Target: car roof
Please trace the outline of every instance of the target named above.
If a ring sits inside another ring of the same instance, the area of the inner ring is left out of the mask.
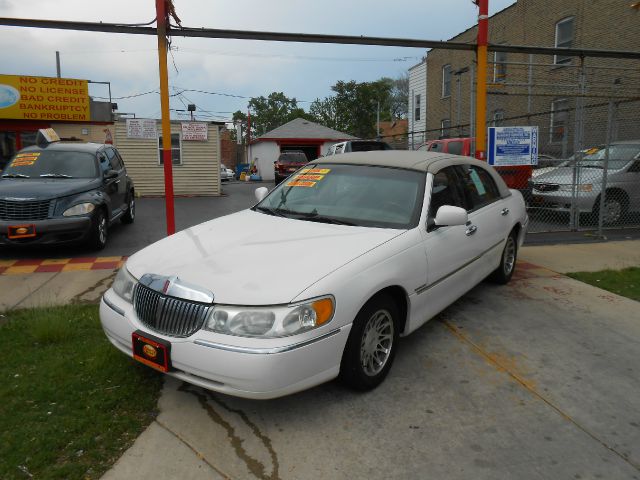
[[[445,167],[464,164],[475,165],[487,170],[498,185],[502,197],[510,195],[509,190],[501,176],[492,168],[488,168],[487,163],[470,157],[427,151],[408,151],[388,150],[386,151],[376,151],[356,152],[334,155],[317,159],[314,163],[321,164],[340,163],[356,165],[395,167],[423,172],[435,173]]]
[[[20,152],[37,151],[45,151],[49,150],[58,151],[77,151],[90,153],[94,153],[106,145],[102,144],[87,142],[53,142],[43,147],[37,146],[36,145],[24,148]]]

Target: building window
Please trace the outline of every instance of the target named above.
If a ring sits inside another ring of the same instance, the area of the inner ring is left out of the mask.
[[[505,117],[504,110],[500,109],[496,109],[498,110],[494,110],[492,117],[492,126],[495,127],[499,127],[504,125],[504,119]]]
[[[414,121],[420,121],[421,117],[420,113],[421,109],[421,97],[420,93],[415,95],[414,108]]]
[[[569,103],[567,99],[559,99],[552,102],[551,107],[550,137],[550,141],[558,143],[563,141],[566,137],[566,130],[568,123],[568,111]]]
[[[451,65],[447,64],[442,67],[442,98],[449,97],[451,94],[451,78],[452,72]]]
[[[171,149],[172,165],[182,165],[181,154],[181,141],[180,134],[176,133],[175,134],[171,133]],[[158,136],[158,150],[159,164],[163,166],[163,159],[162,136]]]
[[[441,138],[445,138],[449,137],[450,133],[449,134],[451,124],[450,119],[444,119],[442,120],[441,121]]]
[[[507,52],[494,52],[494,59],[493,82],[496,83],[502,83],[506,81],[507,67]]]
[[[574,26],[574,17],[568,17],[556,23],[555,32],[555,47],[567,48],[571,48],[573,44]],[[562,64],[571,63],[572,57],[560,55],[554,55],[554,64]]]

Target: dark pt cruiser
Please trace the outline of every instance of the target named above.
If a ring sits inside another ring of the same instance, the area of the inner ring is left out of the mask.
[[[135,199],[133,182],[129,177],[119,152],[113,146],[91,143],[65,142],[55,142],[44,147],[34,146],[26,148],[17,153],[0,176],[0,245],[18,246],[84,242],[96,249],[102,249],[106,245],[109,225],[119,219],[124,223],[133,223],[135,215]]]

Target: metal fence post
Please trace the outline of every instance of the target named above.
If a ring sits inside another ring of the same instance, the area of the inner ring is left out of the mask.
[[[583,156],[584,116],[584,96],[586,92],[586,78],[584,61],[584,57],[580,57],[579,84],[579,96],[576,97],[575,115],[574,144],[574,160],[572,186],[572,191],[570,215],[570,229],[574,231],[579,227],[579,221],[580,211],[577,207],[578,187],[580,183],[580,168],[579,166]]]
[[[603,231],[603,217],[606,199],[606,193],[608,169],[610,153],[610,144],[612,140],[613,126],[615,119],[615,104],[613,100],[610,100],[608,107],[608,114],[606,135],[605,156],[604,162],[600,198],[598,221],[598,235],[604,238]]]

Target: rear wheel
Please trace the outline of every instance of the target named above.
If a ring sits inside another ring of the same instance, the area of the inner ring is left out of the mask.
[[[121,218],[122,223],[126,224],[130,224],[134,222],[135,218],[135,197],[134,192],[130,192],[127,204],[127,210]]]
[[[397,343],[399,336],[398,326],[399,322],[399,311],[393,299],[387,295],[379,295],[364,306],[355,319],[343,354],[339,379],[350,388],[364,391],[373,389],[381,383],[389,372],[395,356]]]
[[[104,208],[99,208],[93,218],[91,227],[92,229],[88,242],[89,246],[97,250],[102,250],[106,245],[108,237],[108,221]]]
[[[517,256],[517,233],[513,229],[507,238],[499,266],[493,271],[489,277],[489,280],[498,284],[505,284],[509,282],[514,272]]]

